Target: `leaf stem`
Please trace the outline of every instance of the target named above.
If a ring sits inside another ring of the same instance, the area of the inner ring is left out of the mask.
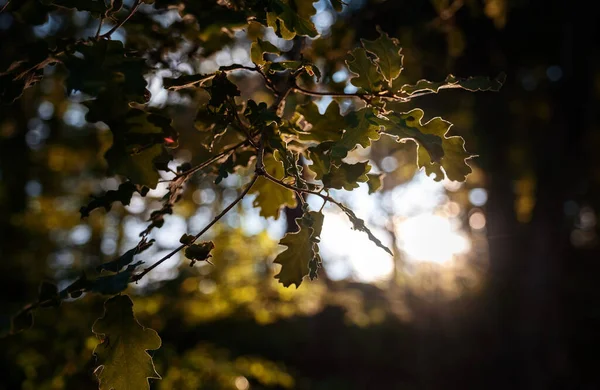
[[[148,273],[168,259],[172,257],[182,249],[190,245],[194,242],[213,226],[217,222],[235,206],[239,202],[243,199],[255,183],[258,178],[259,174],[254,174],[254,175],[249,183],[235,200],[233,201],[226,207],[203,229],[197,234],[194,237],[188,244],[183,244],[178,247],[157,261],[140,273],[135,275],[131,278],[130,282],[135,282],[141,279]]]

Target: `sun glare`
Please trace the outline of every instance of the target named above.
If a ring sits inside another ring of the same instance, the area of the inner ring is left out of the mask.
[[[335,279],[343,279],[350,276],[357,280],[368,283],[386,279],[391,275],[394,266],[392,257],[383,250],[374,245],[363,232],[353,230],[346,216],[340,213],[326,212],[321,237],[321,246],[326,269],[330,278]],[[375,234],[383,240],[388,236],[377,229],[372,229]],[[389,241],[383,243],[389,246]]]
[[[423,214],[406,219],[396,224],[398,240],[398,245],[412,261],[417,261],[443,263],[452,260],[455,255],[463,254],[468,252],[470,248],[470,243],[468,239],[454,229],[449,219],[437,215],[429,214]]]

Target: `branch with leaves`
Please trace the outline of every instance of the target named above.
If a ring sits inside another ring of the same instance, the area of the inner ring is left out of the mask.
[[[316,12],[310,1],[301,8],[292,0],[249,1],[246,7],[230,1],[213,5],[217,11],[230,12],[248,22],[236,27],[238,31],[261,23],[260,34],[253,34],[249,55],[254,65],[231,64],[208,74],[182,74],[161,81],[170,94],[196,96],[200,104],[193,124],[203,139],[198,149],[212,154],[195,167],[187,162],[173,169],[171,151],[179,147],[179,137],[168,110],[151,106],[146,76],[156,74],[167,61],[171,48],[163,48],[163,56],[151,47],[137,41],[132,48],[111,37],[120,28],[143,31],[143,23],[163,11],[157,2],[137,0],[124,12],[122,0],[83,2],[57,0],[44,2],[44,13],[60,8],[87,12],[98,21],[95,37],[85,38],[68,37],[50,46],[41,39],[24,46],[8,68],[0,71],[0,103],[11,104],[28,88],[43,80],[45,67],[58,63],[66,72],[65,87],[67,94],[79,93],[87,110],[86,121],[106,123],[113,136],[112,145],[105,155],[110,174],[125,178],[118,188],[97,196],[80,209],[82,218],[101,208],[109,211],[115,202],[127,206],[134,195],[144,196],[160,182],[168,184],[161,208],[152,212],[138,244],[116,259],[97,266],[95,278],[85,273],[60,292],[54,284],[43,282],[37,300],[13,316],[11,334],[31,327],[35,309],[59,305],[63,300],[91,293],[113,296],[105,302],[105,313],[92,328],[102,341],[94,351],[99,359],[97,374],[101,388],[149,388],[148,378],[159,378],[146,351],[160,347],[160,339],[154,331],[141,327],[133,315],[132,301],[121,293],[181,251],[193,264],[210,260],[214,242],[196,242],[248,194],[255,195],[253,204],[264,218],[279,218],[283,207],[296,208],[298,199],[302,202],[302,216],[296,220],[298,231],[284,235],[279,244],[288,247],[273,260],[282,267],[275,277],[285,286],[300,286],[305,277],[316,279],[323,263],[318,248],[324,217],[323,208],[311,211],[300,194],[315,196],[338,207],[349,219],[354,229],[364,232],[375,245],[393,254],[352,210],[329,194],[331,189],[351,191],[366,183],[372,193],[381,186],[381,175],[372,173],[369,161],[350,163],[347,157],[360,145],[365,148],[384,137],[417,145],[417,165],[436,180],[464,181],[471,170],[468,161],[474,156],[466,151],[462,137],[448,135],[452,124],[438,117],[424,122],[425,113],[420,108],[398,113],[387,108],[388,103],[402,103],[447,89],[464,89],[470,91],[499,91],[505,75],[492,79],[485,77],[460,78],[452,75],[439,82],[420,80],[408,85],[398,81],[404,65],[400,43],[381,30],[376,40],[362,40],[360,46],[352,50],[344,64],[350,76],[348,82],[357,92],[351,93],[328,91],[329,86],[320,86],[321,71],[312,61],[286,53],[266,39],[265,28],[272,28],[279,37],[288,40],[298,37],[319,39],[311,18]],[[178,247],[140,271],[145,250],[153,245],[152,231],[161,227],[193,177],[219,185],[229,174],[246,174],[251,178],[236,197],[197,234],[183,234]],[[245,98],[234,76],[254,74],[270,95],[268,103]],[[169,42],[193,40],[176,51],[195,54],[207,42],[191,39],[201,34],[164,30],[153,24],[152,34],[163,34]],[[313,98],[359,99],[364,103],[361,108],[354,107],[343,115],[336,99],[322,113]],[[135,374],[125,380],[119,376],[113,348],[121,348]],[[21,2],[7,2],[1,9],[24,21]],[[178,10],[188,21],[198,17],[190,6]],[[105,19],[115,20],[114,26],[101,35]],[[117,315],[128,319],[123,326],[114,323]],[[331,5],[339,12],[343,3],[336,0]]]

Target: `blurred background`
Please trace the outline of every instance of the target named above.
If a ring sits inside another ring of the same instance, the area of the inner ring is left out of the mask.
[[[205,237],[214,241],[213,264],[190,266],[176,255],[129,290],[139,322],[158,331],[164,346],[152,354],[163,380],[152,383],[155,389],[509,389],[600,389],[599,364],[600,291],[597,281],[600,257],[597,233],[600,181],[598,110],[600,83],[598,33],[595,13],[564,1],[518,0],[347,0],[340,14],[327,1],[319,0],[313,20],[322,37],[302,43],[304,56],[319,65],[328,88],[353,92],[342,59],[362,38],[375,39],[378,25],[403,45],[405,81],[442,80],[450,73],[461,76],[508,74],[500,93],[447,91],[388,107],[402,112],[420,106],[428,119],[439,115],[453,123],[452,132],[465,138],[468,150],[479,156],[469,161],[474,170],[465,183],[437,182],[417,170],[415,146],[387,139],[350,156],[386,174],[381,192],[369,196],[367,186],[332,194],[347,203],[395,253],[393,259],[358,233],[335,208],[326,207],[322,243],[324,270],[318,280],[287,289],[276,283],[273,259],[282,248],[277,245],[298,210],[285,210],[278,220],[261,218],[250,195]],[[136,245],[152,211],[160,207],[166,183],[142,198],[136,194],[129,206],[96,211],[82,221],[77,210],[93,195],[119,187],[119,177],[105,177],[106,165],[102,157],[112,140],[106,125],[87,123],[81,97],[64,93],[65,69],[47,66],[44,79],[11,106],[0,106],[0,281],[2,321],[36,296],[39,282],[50,279],[63,288],[79,276],[80,271],[111,259]],[[162,87],[162,78],[181,73],[206,73],[236,62],[250,66],[249,49],[254,31],[213,25],[216,19],[206,2],[189,2],[188,9],[198,21],[194,35],[203,45],[174,50],[190,34],[177,10],[144,8],[113,36],[139,50],[155,49],[156,57],[148,60],[161,70],[147,76],[153,106],[171,112],[181,136],[175,163],[202,161],[204,152],[193,147],[203,135],[193,124],[196,107],[207,96],[169,92]],[[90,326],[102,313],[102,298],[90,295],[38,312],[32,330],[0,340],[0,389],[95,389],[92,351],[98,342]],[[184,197],[151,235],[157,243],[143,255],[145,260],[157,259],[176,247],[182,233],[196,233],[235,197],[247,174],[242,170],[215,185],[213,176],[199,175],[188,184]],[[55,40],[62,36],[94,36],[98,23],[85,12],[60,10],[33,27],[16,21],[10,13],[0,13],[0,69],[6,69],[17,38]],[[246,98],[273,101],[259,78],[242,71],[232,77]],[[286,51],[295,46],[266,30],[263,36]],[[182,30],[179,42],[158,42],[164,34]],[[357,101],[336,99],[346,113]],[[325,97],[317,101],[322,113],[333,100]],[[290,96],[294,104],[304,103],[305,96]],[[322,201],[309,198],[308,203],[319,209]],[[142,30],[148,19],[152,21],[152,31]]]

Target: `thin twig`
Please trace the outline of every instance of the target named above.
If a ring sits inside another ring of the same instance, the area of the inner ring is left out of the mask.
[[[265,174],[266,172],[264,164],[264,151],[265,147],[264,136],[261,135],[260,139],[259,140],[259,146],[257,152],[257,160],[256,164],[255,169],[256,174],[261,175]]]
[[[241,119],[237,110],[237,108],[233,99],[234,98],[229,98],[228,101],[232,113],[239,126],[237,126],[247,138],[247,140],[253,147],[258,148],[258,147],[252,138],[250,131],[243,121]]]
[[[8,7],[11,2],[11,0],[7,0],[6,4],[4,4],[4,6],[0,9],[0,13],[4,12],[7,7]]]
[[[368,103],[373,99],[378,98],[389,100],[394,100],[405,101],[410,100],[404,97],[396,95],[386,91],[380,94],[356,93],[349,93],[327,92],[314,91],[306,89],[295,84],[293,87],[293,90],[300,93],[311,96],[322,97],[330,97],[353,98],[359,98],[363,100]]]
[[[101,35],[100,37],[102,38],[106,38],[111,36],[114,32],[125,24],[133,15],[137,10],[141,4],[141,0],[135,0],[130,12],[125,19],[124,19],[119,23],[112,28],[106,33]]]
[[[132,277],[130,281],[135,282],[141,279],[148,273],[168,259],[177,253],[182,249],[192,244],[207,231],[226,214],[239,202],[241,201],[250,190],[257,180],[259,175],[255,174],[249,183],[236,199],[231,203],[220,213],[203,229],[197,234],[193,238],[188,244],[183,244],[178,247],[162,258],[157,261],[140,273]]]
[[[259,73],[263,78],[265,82],[266,87],[270,90],[276,95],[277,95],[277,91],[273,83],[264,72],[257,64],[252,70],[253,70]]]
[[[104,18],[100,18],[97,31],[95,35],[95,40],[99,40],[100,36],[101,29],[103,25]]]
[[[237,144],[224,150],[218,154],[214,156],[208,160],[194,167],[193,167],[186,171],[179,174],[174,178],[168,181],[185,176],[189,176],[202,169],[206,167],[238,148],[246,144],[249,141],[245,140]]]
[[[345,211],[348,208],[328,195],[325,195],[319,192],[301,188],[288,184],[281,180],[276,178],[265,171],[261,175],[273,182],[289,189],[293,191],[305,193],[315,195],[320,197],[324,200],[328,201],[335,204],[343,210]]]

